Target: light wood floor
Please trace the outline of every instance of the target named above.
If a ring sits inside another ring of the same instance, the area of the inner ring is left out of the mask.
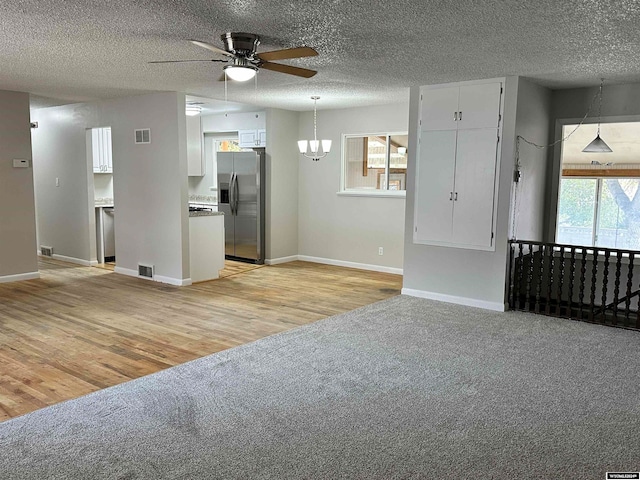
[[[186,287],[175,287],[116,274],[105,269],[77,266],[45,258],[40,265],[41,279],[0,284],[0,421],[176,365],[200,357],[261,338],[399,294],[401,286],[401,276],[302,262],[294,262],[231,273],[227,277]]]

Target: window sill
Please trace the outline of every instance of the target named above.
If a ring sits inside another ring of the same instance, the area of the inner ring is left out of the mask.
[[[337,196],[344,196],[367,197],[376,197],[393,198],[406,199],[406,191],[378,191],[370,190],[372,191],[362,190],[347,190],[337,192]]]

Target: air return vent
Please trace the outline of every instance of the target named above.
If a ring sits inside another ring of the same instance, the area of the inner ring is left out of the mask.
[[[40,248],[41,255],[51,257],[53,256],[53,247],[49,246],[45,246],[41,245]]]
[[[138,264],[138,276],[153,279],[154,271],[154,267],[151,265]]]
[[[150,144],[150,129],[148,128],[146,129],[137,129],[133,132],[135,132],[135,143],[138,144]]]

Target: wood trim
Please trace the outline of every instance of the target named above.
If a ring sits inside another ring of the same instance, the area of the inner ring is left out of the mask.
[[[640,168],[636,169],[562,169],[562,177],[617,177],[636,178],[640,178]]]

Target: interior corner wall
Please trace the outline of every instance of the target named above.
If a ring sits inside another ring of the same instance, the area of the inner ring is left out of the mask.
[[[37,277],[36,232],[31,140],[30,125],[29,94],[20,92],[0,91],[0,281],[18,280]],[[13,159],[24,159],[29,161],[29,168],[13,168]]]
[[[514,185],[513,208],[511,217],[512,227],[509,236],[520,240],[542,241],[544,237],[546,210],[547,154],[548,149],[535,147],[521,140],[519,148],[520,170],[520,178],[518,183]],[[520,78],[518,85],[518,91],[516,121],[516,134],[533,143],[544,146],[550,144],[549,132],[551,113],[551,90]]]
[[[578,123],[584,117],[598,92],[599,87],[558,90],[552,91],[552,111],[549,138],[555,141],[561,139],[562,132],[559,121],[569,119]],[[602,118],[607,121],[623,122],[628,121],[640,121],[640,83],[615,85],[609,85],[605,84],[603,88],[602,107]],[[548,152],[548,162],[550,167],[548,170],[546,195],[548,199],[548,203],[546,211],[546,229],[545,236],[546,240],[551,242],[555,241],[556,217],[559,189],[561,154],[561,145],[559,144]],[[585,123],[597,123],[597,102],[595,107]]]
[[[416,162],[420,87],[412,87],[411,92],[409,126],[409,157],[408,170],[403,291],[415,293],[432,298],[447,299],[452,302],[479,306],[496,310],[505,310],[505,291],[508,255],[508,236],[514,166],[516,110],[518,91],[518,77],[507,77],[505,82],[502,139],[497,204],[496,251],[485,251],[417,244],[413,243]]]
[[[38,211],[38,226],[41,242],[51,241],[55,251],[70,257],[88,260],[90,255],[89,236],[91,210],[87,211],[88,202],[93,203],[88,170],[91,166],[86,151],[85,131],[90,128],[110,126],[112,130],[116,260],[117,270],[137,275],[138,263],[154,265],[156,278],[180,285],[189,278],[188,198],[186,154],[186,124],[184,110],[184,95],[176,92],[166,92],[91,103],[48,108],[34,111],[34,117],[40,119],[38,138],[33,140],[39,156],[33,155],[36,164]],[[150,128],[151,144],[134,144],[134,129]],[[56,176],[60,182],[60,187],[55,187]]]
[[[76,104],[33,110],[31,119],[38,122],[38,128],[33,130],[33,148],[37,219],[39,244],[52,247],[55,254],[85,262],[92,260],[90,247],[91,229],[89,202],[93,205],[93,195],[88,194],[92,184],[89,180],[92,171],[87,154],[86,129],[95,126],[101,126],[97,120],[98,110],[96,104]]]
[[[340,196],[342,135],[399,132],[408,131],[409,103],[398,104],[333,110],[321,110],[317,112],[318,138],[332,140],[331,152],[317,162],[297,154],[300,162],[299,179],[299,255],[330,262],[383,270],[400,271],[403,264],[405,199],[400,197]],[[313,138],[313,112],[300,113],[299,128],[296,135],[303,139]],[[384,256],[378,254],[378,247],[384,247]]]
[[[278,109],[268,109],[266,113],[266,189],[265,196],[266,200],[265,213],[266,217],[265,226],[265,259],[273,261],[297,255],[298,251],[298,180],[300,157],[297,147],[297,141],[299,113]]]

